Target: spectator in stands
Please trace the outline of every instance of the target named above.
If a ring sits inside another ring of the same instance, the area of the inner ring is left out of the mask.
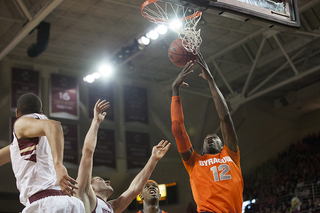
[[[301,196],[303,200],[307,199],[309,197],[310,191],[306,186],[301,193]]]
[[[284,201],[282,201],[280,207],[279,206],[278,211],[282,212],[280,213],[285,213],[287,208],[288,208],[288,207]]]
[[[245,211],[248,212],[254,212],[261,211],[265,213],[265,208],[269,205],[274,206],[274,198],[271,196],[275,195],[277,201],[294,197],[296,194],[295,190],[299,188],[299,196],[302,196],[304,205],[299,208],[303,207],[307,208],[307,199],[314,193],[317,198],[320,194],[320,160],[320,135],[309,135],[297,144],[292,144],[289,149],[279,154],[276,159],[269,160],[257,168],[252,170],[252,172],[246,177],[244,177],[245,188],[244,193],[244,200],[258,199],[258,203],[256,205],[252,205],[250,210]],[[305,185],[314,184],[314,191],[305,189]],[[281,212],[286,212],[285,208],[281,208]],[[316,205],[314,206],[320,205],[320,202],[315,201]],[[291,209],[289,204],[287,209]]]
[[[296,188],[300,188],[304,186],[304,180],[303,182],[302,178],[300,178],[298,183],[297,184]]]
[[[314,213],[320,213],[320,201],[318,197],[314,203],[314,205],[315,207],[314,206],[315,210]]]
[[[306,209],[309,210],[309,213],[313,213],[314,211],[314,209],[315,207],[313,202],[312,199],[311,200],[309,197],[308,202]]]
[[[290,212],[294,213],[299,212],[300,212],[301,204],[301,202],[298,197],[294,197],[293,199],[292,197],[291,203],[291,207]]]

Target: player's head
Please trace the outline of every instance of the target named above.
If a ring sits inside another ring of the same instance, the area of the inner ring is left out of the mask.
[[[219,137],[215,134],[208,134],[204,140],[203,147],[203,154],[215,154],[220,153],[223,147],[223,143]]]
[[[40,113],[42,109],[42,103],[38,96],[35,96],[37,95],[30,93],[28,93],[21,96],[20,97],[17,102],[17,107],[16,111],[17,117],[21,116],[22,115],[33,113]]]
[[[160,190],[158,184],[154,181],[149,179],[143,188],[139,196],[144,203],[155,204],[153,205],[158,205],[159,200],[161,197]]]
[[[96,194],[103,194],[108,197],[112,194],[114,190],[113,189],[110,184],[110,181],[108,180],[105,181],[103,178],[96,176],[97,177],[93,177],[91,181],[91,185],[93,189]]]

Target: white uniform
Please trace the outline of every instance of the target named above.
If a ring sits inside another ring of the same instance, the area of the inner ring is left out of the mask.
[[[101,198],[99,196],[95,196],[97,197],[97,203],[95,209],[91,212],[94,213],[114,213],[113,209],[111,205],[112,204],[110,204],[106,202]]]
[[[68,202],[68,205],[73,205],[75,206],[68,209],[79,209],[79,212],[85,212],[83,203],[79,199],[61,194],[61,190],[57,183],[57,177],[54,168],[50,145],[49,144],[46,136],[40,137],[24,139],[17,139],[13,131],[13,141],[10,147],[10,153],[12,166],[16,179],[16,183],[17,187],[20,192],[20,202],[27,207],[22,212],[77,212],[75,211],[64,211],[60,202]],[[45,115],[34,113],[21,116],[22,117],[32,117],[38,119],[48,119]]]

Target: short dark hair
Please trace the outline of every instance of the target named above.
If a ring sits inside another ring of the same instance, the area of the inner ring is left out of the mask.
[[[18,115],[20,116],[25,114],[36,113],[40,113],[42,109],[42,103],[38,96],[34,95],[36,94],[28,93],[27,93],[21,96],[20,96],[17,102],[17,107]]]

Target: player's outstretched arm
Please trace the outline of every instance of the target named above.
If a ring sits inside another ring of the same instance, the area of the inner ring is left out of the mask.
[[[20,117],[15,123],[14,127],[16,136],[20,139],[23,138],[29,138],[45,136],[47,137],[51,150],[54,166],[56,172],[58,184],[61,188],[62,192],[71,197],[71,193],[75,193],[76,192],[69,187],[77,188],[71,183],[76,183],[76,181],[68,175],[67,171],[63,164],[64,137],[62,127],[60,122],[52,120],[41,120],[30,117]]]
[[[10,154],[10,145],[9,145],[1,149],[0,150],[0,166],[1,166],[11,161]]]
[[[171,112],[172,128],[172,132],[175,138],[177,144],[178,150],[183,160],[186,161],[190,159],[193,149],[190,140],[185,128],[184,123],[184,118],[182,108],[181,100],[179,94],[179,90],[180,86],[184,86],[188,87],[189,85],[185,82],[184,81],[188,75],[189,75],[194,71],[192,70],[194,63],[195,62],[191,61],[185,64],[185,66],[181,72],[177,77],[173,83],[172,86],[172,93]]]
[[[129,205],[132,201],[142,190],[147,181],[150,177],[158,161],[165,155],[169,148],[171,144],[167,141],[161,140],[159,144],[153,147],[152,154],[147,163],[137,176],[134,178],[129,187],[125,192],[116,199],[115,200],[111,200],[110,203],[112,206],[115,213],[120,213],[124,211]]]
[[[189,87],[189,85],[185,82],[184,81],[188,75],[189,75],[194,72],[193,71],[192,69],[194,64],[194,61],[191,61],[187,62],[183,69],[172,84],[172,96],[179,96],[179,88],[182,86]]]
[[[221,125],[221,130],[224,142],[227,147],[231,150],[237,152],[238,140],[234,127],[232,119],[226,102],[221,92],[217,86],[203,57],[201,53],[199,52],[198,54],[198,58],[197,62],[201,68],[202,72],[200,75],[203,79],[207,80],[208,83],[211,91],[215,106],[217,110],[220,119]]]
[[[88,212],[92,212],[96,205],[96,197],[94,192],[91,186],[92,171],[93,163],[93,155],[96,147],[97,139],[97,135],[100,124],[104,119],[106,114],[105,110],[109,108],[110,106],[109,102],[106,102],[106,100],[100,101],[100,98],[96,103],[94,109],[94,117],[92,121],[91,125],[86,135],[82,151],[82,156],[81,161],[79,167],[77,180],[78,184],[78,193],[74,196],[83,201],[87,213]]]

